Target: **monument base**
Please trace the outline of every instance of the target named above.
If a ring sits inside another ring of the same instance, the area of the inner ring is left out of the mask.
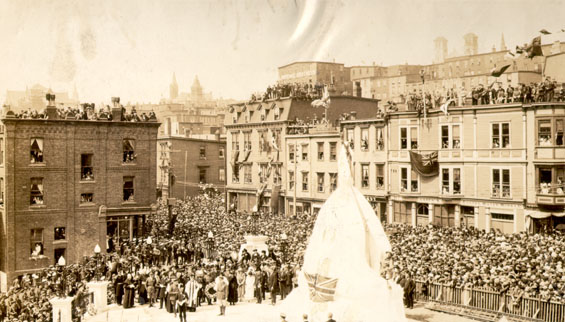
[[[72,322],[72,305],[73,297],[66,297],[64,298],[54,298],[49,301],[52,305],[52,321],[63,322]]]
[[[107,308],[107,291],[108,281],[95,281],[87,283],[88,291],[93,293],[93,300],[94,308],[96,312],[94,313],[99,313],[104,312]]]
[[[252,254],[253,250],[256,250],[255,249],[261,254],[263,250],[265,251],[268,256],[268,246],[266,245],[266,241],[270,238],[266,236],[249,235],[245,236],[244,236],[246,243],[241,245],[239,252],[239,257],[241,257],[241,255],[244,249],[250,254]]]

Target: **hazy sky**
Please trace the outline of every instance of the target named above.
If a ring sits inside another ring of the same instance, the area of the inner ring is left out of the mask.
[[[228,1],[117,0],[105,1],[51,0],[0,0],[0,102],[4,101],[6,90],[22,90],[37,83],[52,87],[56,91],[71,91],[76,83],[81,101],[109,101],[111,96],[121,96],[123,102],[156,102],[163,97],[168,97],[168,86],[175,71],[180,91],[188,91],[196,74],[206,91],[212,91],[215,97],[247,99],[252,91],[261,90],[277,79],[277,67],[298,60],[318,60],[342,62],[347,65],[421,63],[431,63],[433,56],[433,39],[440,35],[448,39],[449,51],[462,52],[464,34],[472,31],[479,36],[479,52],[489,51],[494,44],[498,49],[502,32],[509,48],[534,38],[542,27],[555,33],[565,27],[565,0],[505,0],[461,0],[439,1],[435,0],[299,1],[258,0]],[[565,40],[565,32],[558,36]]]

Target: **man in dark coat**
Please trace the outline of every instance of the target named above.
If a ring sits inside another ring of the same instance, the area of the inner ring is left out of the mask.
[[[276,304],[276,297],[278,285],[278,271],[276,267],[274,267],[272,272],[269,277],[268,282],[268,286],[271,296],[271,302],[273,305]]]
[[[404,302],[407,308],[412,309],[414,305],[414,298],[415,282],[414,282],[409,274],[406,274],[406,276],[401,285],[403,287],[404,291]]]

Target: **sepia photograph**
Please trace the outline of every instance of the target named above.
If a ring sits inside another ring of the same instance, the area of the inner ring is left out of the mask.
[[[565,322],[565,0],[96,0],[0,0],[0,322],[250,322]]]

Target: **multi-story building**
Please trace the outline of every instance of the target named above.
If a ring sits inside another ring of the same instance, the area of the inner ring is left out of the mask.
[[[211,189],[222,193],[225,192],[226,174],[225,163],[226,165],[225,153],[226,143],[224,139],[220,139],[219,134],[215,140],[197,139],[188,137],[174,136],[160,136],[157,141],[157,152],[158,156],[157,169],[157,187],[162,193],[162,198],[174,198],[181,199],[198,193],[204,189]],[[175,176],[172,180],[170,176]]]
[[[347,143],[351,148],[352,154],[353,166],[352,173],[355,185],[365,196],[374,209],[376,214],[381,220],[386,221],[387,215],[387,200],[389,188],[388,178],[387,151],[387,146],[386,144],[388,135],[385,121],[381,118],[371,118],[367,119],[346,120],[340,122],[340,129],[343,134],[342,136]]]
[[[324,123],[321,130],[309,130],[313,125],[318,123],[322,118],[324,110],[312,108],[309,101],[292,98],[288,98],[259,102],[236,104],[231,106],[226,116],[225,122],[227,141],[227,185],[228,205],[240,211],[251,211],[257,203],[258,196],[267,210],[284,213],[290,213],[288,207],[294,204],[294,193],[288,190],[289,171],[293,172],[295,180],[299,178],[301,186],[297,191],[297,210],[303,211],[306,206],[310,213],[320,206],[329,191],[326,186],[332,182],[329,165],[337,163],[329,158],[336,153],[331,143],[337,142],[337,129],[331,129],[337,126],[337,121],[347,113],[352,117],[363,118],[374,118],[377,114],[379,101],[346,96],[332,96],[331,105],[327,112],[328,124]],[[323,173],[324,192],[317,192],[318,172]],[[300,156],[289,154],[289,145],[300,146]],[[316,160],[322,150],[324,154],[324,160]],[[296,171],[295,164],[288,164],[297,157]],[[324,143],[319,151],[319,143]]]
[[[525,231],[537,231],[546,225],[554,227],[565,222],[562,215],[565,205],[565,146],[564,139],[565,103],[536,103],[532,104],[512,103],[513,104],[453,107],[447,116],[438,111],[430,111],[425,119],[410,111],[390,112],[386,123],[379,119],[360,119],[341,122],[342,137],[353,147],[353,156],[355,185],[371,200],[380,203],[376,210],[381,216],[386,213],[388,222],[398,222],[416,225],[434,224],[445,226],[466,225],[488,230],[497,229],[506,233]],[[431,172],[421,170],[436,165],[436,169]],[[383,202],[387,202],[388,209],[383,209]]]
[[[333,89],[337,95],[351,95],[351,88],[350,67],[346,67],[341,63],[310,61],[304,62],[294,62],[290,64],[279,67],[278,70],[279,74],[278,83],[285,84],[292,84],[296,83],[303,84],[310,84],[313,86],[317,84],[328,85],[333,84],[332,90]]]
[[[10,109],[16,113],[27,110],[42,111],[45,107],[47,102],[45,98],[47,93],[53,93],[50,89],[39,84],[35,84],[31,88],[26,87],[25,91],[7,90],[6,93],[6,98],[4,104],[10,106]],[[57,98],[57,105],[61,107],[77,107],[79,103],[78,93],[75,86],[72,96],[67,92],[54,92]]]
[[[52,100],[45,111],[49,119],[19,119],[11,111],[3,116],[0,138],[0,174],[2,227],[0,242],[0,273],[2,290],[6,291],[6,285],[19,275],[32,272],[56,263],[60,256],[64,256],[68,264],[79,262],[84,256],[92,255],[97,243],[105,253],[108,237],[127,239],[143,236],[145,218],[156,210],[156,145],[158,123],[154,120],[146,122],[121,122],[121,108],[112,109],[113,121],[103,120],[88,120],[60,119]]]

